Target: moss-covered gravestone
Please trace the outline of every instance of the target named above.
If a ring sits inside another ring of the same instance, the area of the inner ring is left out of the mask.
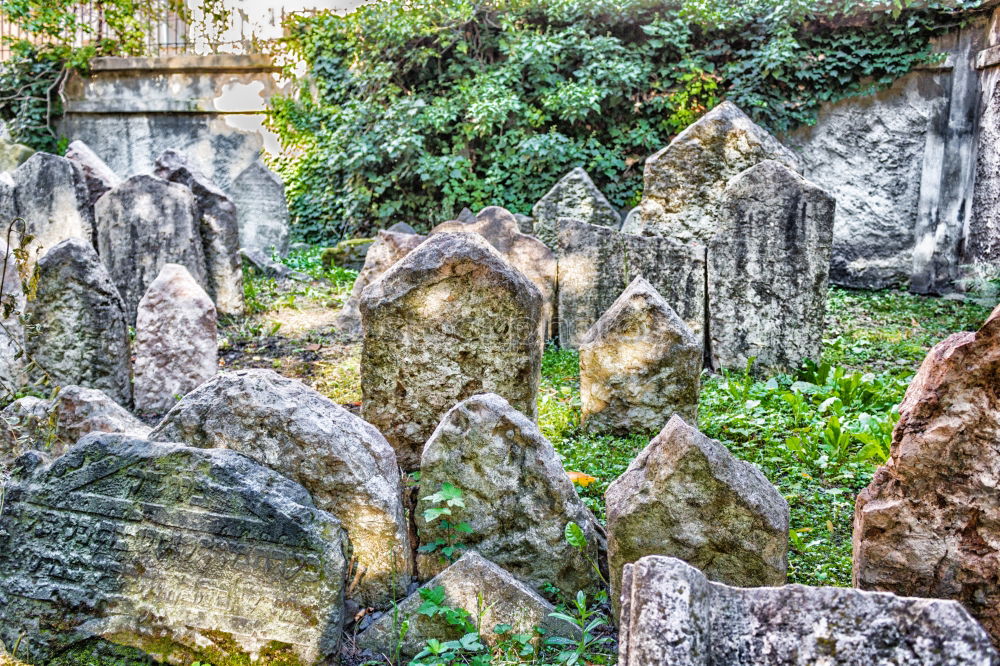
[[[335,653],[341,632],[343,585],[346,567],[341,526],[331,515],[314,508],[304,488],[230,450],[205,450],[105,434],[91,434],[53,462],[33,451],[17,459],[0,520],[0,639],[9,649],[17,644],[17,657],[30,663],[49,663],[56,655],[107,642],[136,648],[154,659],[174,663],[208,662],[219,665],[281,655],[283,664],[312,664]]]

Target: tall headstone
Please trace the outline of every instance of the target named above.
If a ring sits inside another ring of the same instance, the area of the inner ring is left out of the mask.
[[[134,395],[136,411],[143,414],[163,414],[172,408],[178,399],[213,377],[218,369],[217,317],[213,302],[184,266],[168,263],[163,265],[157,278],[152,282],[139,303],[135,329]]]
[[[270,370],[243,370],[219,374],[190,393],[177,403],[149,437],[155,441],[176,441],[203,448],[226,448],[238,451],[305,486],[318,507],[339,519],[347,534],[356,568],[351,596],[362,604],[386,609],[392,600],[404,596],[413,567],[407,523],[402,504],[402,483],[395,455],[390,445],[374,427],[297,380],[285,378]]]
[[[402,468],[408,471],[418,468],[422,447],[446,412],[458,402],[477,393],[496,392],[529,417],[535,419],[542,347],[539,338],[542,299],[536,287],[478,234],[447,232],[431,237],[365,289],[361,299],[363,342],[361,364],[362,416],[379,429],[394,448]]]
[[[106,434],[89,436],[51,462],[35,451],[18,459],[6,491],[4,511],[0,518],[0,640],[7,646],[18,645],[18,658],[42,664],[81,641],[99,639],[136,648],[155,660],[189,664],[195,661],[250,663],[265,653],[286,663],[314,663],[335,656],[341,632],[344,577],[347,571],[342,529],[332,516],[315,508],[303,487],[237,453],[223,450],[206,450]]]
[[[566,174],[532,208],[532,231],[537,238],[553,249],[557,247],[559,227],[558,219],[563,217],[576,219],[587,223],[619,230],[622,222],[621,216],[596,186],[583,168],[577,167]]]
[[[696,244],[686,244],[670,238],[626,234],[604,227],[566,218],[560,219],[558,282],[558,325],[560,344],[563,348],[576,349],[587,332],[610,307],[636,277],[643,277],[655,288],[699,339],[704,336],[706,260],[704,247]]]
[[[625,567],[622,592],[618,663],[624,666],[733,666],[829,664],[856,666],[883,664],[906,666],[945,664],[957,666],[996,666],[1000,660],[983,630],[960,605],[952,601],[904,597],[845,588],[792,585],[770,588],[742,589],[711,582],[696,569],[672,557],[649,556]]]
[[[997,442],[1000,435],[1000,397],[996,390],[1000,367],[1000,311],[998,307],[977,332],[955,333],[931,349],[912,381],[899,408],[900,418],[893,432],[889,461],[877,470],[871,484],[857,496],[853,534],[853,577],[857,587],[908,595],[955,599],[961,601],[989,632],[995,645],[1000,645],[1000,582],[996,576],[1000,562],[1000,525],[992,518],[1000,513],[1000,495],[996,492]]]
[[[198,210],[199,228],[205,259],[208,291],[220,315],[242,315],[244,303],[238,220],[236,207],[232,200],[214,183],[191,166],[182,154],[173,150],[167,150],[157,158],[155,175],[166,180],[184,185],[192,191]]]
[[[25,330],[20,318],[26,312],[26,301],[14,254],[9,250],[4,242],[0,240],[0,254],[3,258],[4,264],[0,269],[0,391],[11,396],[25,383]]]
[[[72,238],[59,242],[38,261],[37,288],[26,305],[27,321],[32,330],[26,335],[26,348],[30,357],[40,366],[34,372],[48,377],[54,384],[62,386],[74,384],[102,390],[120,404],[131,404],[130,361],[129,336],[125,305],[107,270],[90,244],[80,239]]]
[[[279,254],[285,254],[288,249],[289,219],[284,187],[279,177],[258,158],[254,161],[235,178],[228,191],[235,205],[238,213],[240,247],[256,248],[268,251],[276,250]]]
[[[97,249],[125,303],[129,324],[134,324],[140,299],[166,263],[182,264],[200,285],[208,287],[204,252],[199,231],[198,211],[194,196],[189,188],[149,175],[137,175],[126,180],[103,196],[96,204]]]
[[[702,570],[710,579],[732,585],[749,586],[782,585],[786,582],[789,518],[789,503],[753,464],[736,459],[727,449],[675,415],[629,466],[625,473],[613,482],[606,492],[608,551],[612,599],[616,611],[620,596],[622,567],[647,555],[665,555],[678,558]]]
[[[702,343],[653,287],[643,277],[637,277],[580,341],[579,353],[582,424],[589,432],[627,435],[638,432],[656,432],[676,413],[689,423],[697,423],[697,409],[700,387],[700,377],[704,359]]]
[[[122,179],[92,150],[82,141],[76,140],[70,143],[65,154],[66,158],[76,163],[83,172],[88,192],[88,202],[91,208],[102,195],[120,183]]]
[[[743,369],[752,356],[758,369],[773,372],[795,370],[803,359],[818,360],[821,354],[832,243],[835,203],[830,195],[776,161],[763,161],[734,177],[722,195],[718,220],[719,230],[708,246],[708,306],[710,318],[710,348],[715,368]]]
[[[666,147],[646,159],[644,170],[644,192],[640,204],[628,214],[621,231],[636,234],[654,234],[707,244],[716,233],[717,210],[725,187],[732,177],[763,160],[776,160],[798,171],[798,158],[767,131],[757,125],[733,103],[724,101],[683,131]]]

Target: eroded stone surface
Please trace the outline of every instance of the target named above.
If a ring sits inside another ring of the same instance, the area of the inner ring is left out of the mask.
[[[567,523],[575,522],[585,531],[590,559],[598,563],[606,546],[603,531],[578,496],[551,443],[543,437],[536,425],[497,394],[482,394],[463,400],[448,412],[425,446],[420,467],[421,475],[416,517],[418,537],[422,545],[449,538],[448,532],[441,529],[439,521],[426,522],[423,511],[440,505],[426,500],[448,483],[462,490],[465,509],[454,509],[450,519],[469,523],[472,532],[462,535],[462,543],[536,588],[550,582],[571,596],[601,584],[593,567],[564,537]],[[440,552],[418,556],[418,569],[423,579],[444,567]]]
[[[217,318],[215,307],[208,295],[194,279],[184,266],[168,263],[163,265],[158,276],[150,285],[139,304],[135,330],[134,395],[136,411],[146,414],[162,414],[168,411],[178,399],[215,375],[218,368]]]
[[[610,307],[636,277],[643,277],[655,288],[699,339],[704,336],[705,306],[705,247],[695,244],[685,244],[670,238],[637,236],[563,217],[560,221],[558,283],[560,347],[575,349],[588,330]]]
[[[288,246],[289,221],[284,186],[279,177],[257,158],[234,179],[228,191],[238,210],[240,247],[255,248],[270,252],[274,250],[283,255],[287,252]]]
[[[859,587],[903,594],[960,600],[992,636],[994,644],[1000,644],[1000,585],[995,574],[1000,566],[1000,529],[993,518],[1000,510],[1000,499],[995,490],[996,461],[1000,451],[1000,400],[995,389],[1000,371],[1000,308],[996,309],[978,332],[955,333],[932,349],[909,386],[900,408],[900,419],[894,430],[889,461],[877,471],[872,482],[857,498],[854,525],[853,581]]]
[[[1000,660],[982,629],[957,602],[905,597],[846,588],[788,585],[775,588],[736,588],[708,581],[698,570],[672,557],[649,556],[627,566],[624,572],[618,662],[624,666],[724,666],[832,664],[851,666],[890,664],[905,666],[929,666],[937,664],[995,666]]]
[[[364,418],[378,428],[393,446],[404,471],[418,467],[423,446],[447,410],[460,401],[477,393],[492,392],[503,396],[517,410],[535,419],[542,347],[539,337],[542,300],[537,288],[478,234],[448,232],[433,235],[365,289],[360,300],[364,334],[361,363],[362,411]]]
[[[548,616],[556,609],[534,591],[503,569],[471,550],[423,586],[424,591],[442,586],[445,594],[444,604],[450,607],[465,609],[474,619],[480,615],[479,596],[487,609],[481,620],[481,635],[487,644],[493,644],[498,639],[493,629],[499,624],[511,625],[511,634],[532,634],[536,626],[547,630],[547,635],[575,636],[574,627],[564,622]],[[446,623],[441,616],[431,617],[417,612],[424,602],[418,590],[398,604],[395,621],[392,612],[384,614],[358,637],[358,646],[378,654],[393,656],[400,633],[399,623],[406,621],[409,627],[399,646],[402,655],[412,657],[422,650],[428,639],[457,640],[464,634],[455,627]]]
[[[92,207],[101,196],[121,182],[121,178],[83,141],[75,140],[68,145],[65,155],[66,159],[73,161],[80,167],[84,176],[88,192],[88,204]]]
[[[646,159],[644,170],[644,189],[642,202],[628,214],[621,231],[637,234],[654,234],[707,244],[717,232],[717,212],[723,192],[730,178],[766,159],[779,161],[794,170],[798,170],[798,158],[767,131],[757,125],[733,103],[725,101],[707,113],[677,136],[668,146]]]
[[[0,388],[12,396],[25,382],[25,330],[20,318],[26,312],[26,300],[14,255],[8,248],[4,242],[0,240],[0,255],[5,262],[0,273]]]
[[[192,191],[198,211],[199,228],[205,259],[208,292],[213,299],[219,314],[236,315],[242,314],[244,305],[238,219],[236,207],[231,199],[214,183],[189,164],[185,156],[175,150],[167,150],[157,158],[155,175],[166,180],[184,185]]]
[[[401,499],[401,478],[392,448],[375,428],[296,380],[285,378],[270,370],[243,370],[221,374],[184,397],[166,416],[150,436],[155,441],[180,441],[196,447],[234,449],[302,484],[310,492],[317,506],[339,518],[350,540],[351,551],[360,571],[353,596],[364,603],[384,608],[392,598],[403,596],[412,570],[412,557]]]
[[[198,211],[194,196],[189,188],[151,175],[132,176],[100,198],[95,207],[97,234],[97,249],[124,301],[129,324],[134,324],[139,301],[165,263],[183,264],[200,285],[208,287],[204,252],[199,231]]]
[[[783,585],[786,579],[789,519],[789,507],[785,499],[754,465],[734,458],[722,444],[710,439],[675,415],[606,492],[609,567],[613,603],[620,599],[622,567],[647,555],[666,555],[680,559],[700,569],[712,580],[740,586]]]
[[[28,322],[34,329],[26,338],[26,349],[42,370],[36,371],[36,380],[46,376],[56,385],[64,386],[74,384],[99,389],[121,404],[131,404],[130,361],[130,347],[125,305],[106,268],[90,244],[80,239],[72,238],[59,243],[39,259],[37,288],[26,306]]]
[[[676,413],[689,423],[697,423],[697,407],[703,358],[702,343],[653,287],[643,277],[637,277],[580,341],[579,353],[582,424],[589,432],[627,435],[632,433],[657,431]]]
[[[617,230],[622,224],[621,216],[596,186],[583,168],[577,167],[569,172],[553,186],[551,190],[537,202],[532,209],[531,230],[537,238],[552,248],[556,248],[559,228],[558,219],[562,217],[577,219],[584,222]]]
[[[210,649],[225,657],[256,656],[279,640],[287,656],[310,664],[335,653],[340,636],[345,561],[342,530],[333,516],[314,508],[305,489],[234,451],[200,449],[104,434],[90,435],[51,463],[35,451],[20,458],[6,490],[5,510],[0,519],[0,636],[6,646],[19,641],[18,656],[40,664],[75,643],[95,636],[142,649],[155,658],[190,663]]]
[[[717,233],[708,246],[708,291],[711,352],[715,368],[743,369],[753,356],[756,368],[769,373],[796,369],[803,359],[818,359],[821,355],[833,230],[835,202],[828,194],[776,161],[766,160],[742,172],[731,181],[723,193]]]

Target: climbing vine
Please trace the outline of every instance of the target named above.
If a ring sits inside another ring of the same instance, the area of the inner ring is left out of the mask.
[[[295,94],[274,100],[271,123],[283,142],[286,156],[279,161],[299,237],[324,241],[402,220],[424,226],[453,216],[461,208],[499,204],[523,214],[566,170],[583,165],[617,207],[634,206],[641,192],[643,159],[722,99],[729,98],[767,128],[778,132],[814,122],[819,104],[886,85],[930,57],[930,39],[961,24],[980,0],[957,2],[896,0],[891,9],[870,10],[861,0],[677,0],[668,3],[631,0],[379,0],[344,16],[326,12],[292,19],[287,47],[294,62],[304,62],[308,72]]]

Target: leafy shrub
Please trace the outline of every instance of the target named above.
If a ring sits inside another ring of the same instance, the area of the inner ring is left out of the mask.
[[[523,214],[571,167],[583,166],[617,207],[632,207],[641,195],[643,159],[723,98],[729,98],[770,130],[781,131],[814,122],[819,104],[885,85],[928,58],[930,38],[956,26],[964,15],[952,10],[978,6],[980,1],[901,0],[858,21],[868,0],[557,0],[380,0],[343,16],[328,12],[292,18],[287,46],[293,59],[305,62],[309,74],[296,94],[272,100],[271,122],[286,150],[279,162],[298,235],[312,241],[333,239],[402,219],[418,225],[451,218],[462,206],[502,205]]]

